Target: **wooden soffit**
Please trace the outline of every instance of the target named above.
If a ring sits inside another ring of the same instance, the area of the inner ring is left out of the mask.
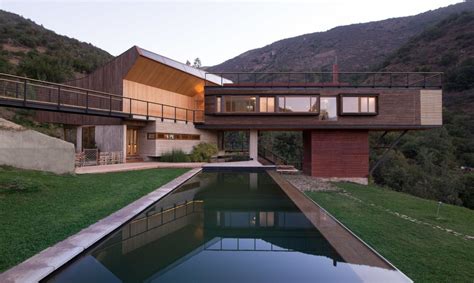
[[[141,56],[140,55],[134,64],[127,74],[124,79],[132,81],[150,86],[167,90],[188,96],[194,96],[203,93],[205,81],[202,79],[150,59]]]

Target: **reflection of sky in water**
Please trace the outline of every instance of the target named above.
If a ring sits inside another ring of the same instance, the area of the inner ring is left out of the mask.
[[[346,263],[320,232],[266,174],[260,174],[236,173],[228,174],[208,173],[196,176],[179,189],[140,215],[116,233],[108,237],[87,254],[79,258],[52,278],[54,282],[244,282],[404,282],[405,278],[398,271]]]

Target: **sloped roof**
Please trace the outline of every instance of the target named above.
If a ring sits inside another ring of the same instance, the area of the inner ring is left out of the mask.
[[[220,76],[208,73],[203,70],[196,68],[166,57],[152,52],[137,46],[136,46],[138,53],[142,56],[157,62],[173,68],[194,76],[213,83],[220,85],[226,83],[231,83],[231,81]]]

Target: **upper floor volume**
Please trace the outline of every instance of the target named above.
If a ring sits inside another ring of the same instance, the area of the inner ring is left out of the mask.
[[[327,129],[395,130],[434,128],[442,125],[442,73],[430,72],[339,72],[336,67],[330,72],[317,72],[297,73],[291,72],[269,73],[221,73],[211,74],[141,48],[134,46],[89,75],[66,83],[62,85],[0,74],[1,100],[2,105],[24,107],[50,111],[107,116],[129,120],[156,121],[154,120],[194,123],[197,128],[221,130],[244,129],[272,129],[276,130]],[[69,122],[70,115],[63,115],[57,122]]]
[[[401,130],[406,129],[424,129],[442,126],[442,73],[436,72],[338,72],[335,65],[333,72],[317,72],[297,73],[293,72],[265,73],[218,73],[210,75],[214,78],[218,76],[222,80],[217,84],[205,84],[205,112],[204,122],[197,127],[211,129],[333,129]]]

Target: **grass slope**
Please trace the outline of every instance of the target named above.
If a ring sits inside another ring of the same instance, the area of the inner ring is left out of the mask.
[[[0,271],[3,271],[54,244],[107,216],[187,171],[187,169],[158,169],[102,174],[76,175],[57,175],[33,171],[27,171],[0,167],[0,228],[1,232],[0,243]]]
[[[474,236],[474,211],[465,208],[449,205],[442,205],[438,219],[436,216],[437,202],[419,198],[409,195],[374,186],[365,186],[343,183],[337,185],[350,195],[339,192],[310,192],[306,194],[323,207],[370,245],[416,282],[472,282],[474,275],[474,239],[466,239],[462,236],[457,236],[426,224],[418,224],[390,213],[386,209],[411,217],[426,223],[452,230],[467,235]]]

